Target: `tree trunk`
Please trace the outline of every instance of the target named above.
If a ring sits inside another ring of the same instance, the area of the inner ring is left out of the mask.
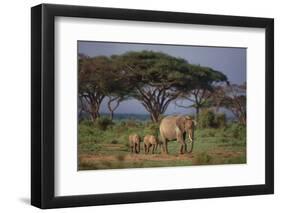
[[[241,116],[240,114],[240,119],[239,119],[241,124],[244,125],[246,125],[246,118],[243,113]]]
[[[93,122],[95,122],[96,118],[96,117],[95,113],[90,113],[92,123]]]
[[[110,112],[110,119],[113,120],[114,116],[114,111],[119,107],[120,103],[123,99],[122,97],[109,97],[109,100],[107,104],[109,112]],[[115,106],[111,104],[115,103],[113,102],[116,102]]]
[[[92,122],[93,122],[100,116],[99,111],[100,106],[105,96],[101,94],[91,94],[87,93],[89,94],[80,94],[79,97],[81,105],[82,110],[88,113]]]
[[[110,111],[110,120],[113,120],[114,116],[114,111]]]
[[[200,110],[200,109],[197,105],[196,107],[196,118],[198,121]]]
[[[152,120],[155,124],[156,123],[159,121],[159,115],[153,114],[152,115]]]
[[[95,122],[98,117],[99,119],[100,115],[99,110],[101,102],[101,100],[99,101],[96,100],[96,101],[89,103],[91,104],[89,113],[91,117],[92,122]]]
[[[157,123],[159,120],[160,115],[161,115],[157,110],[151,109],[147,109],[148,113],[149,111],[151,121],[155,123]]]
[[[168,92],[170,88],[171,87],[167,87],[163,86],[161,87],[151,87],[143,89],[139,88],[138,89],[139,94],[137,98],[142,104],[150,115],[151,120],[154,122],[158,122],[160,117],[160,115],[164,114],[171,101],[175,100],[180,94],[180,92],[173,92],[175,93]]]
[[[95,110],[93,111],[91,111],[90,114],[92,122],[96,122],[94,121],[99,117],[99,113]]]

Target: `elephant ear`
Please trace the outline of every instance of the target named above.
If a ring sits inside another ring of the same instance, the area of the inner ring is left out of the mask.
[[[195,127],[197,126],[197,121],[196,120],[192,120]]]
[[[187,116],[186,117],[187,120],[192,122],[193,126],[196,127],[197,125],[197,121],[193,119],[191,118],[193,117]]]
[[[177,128],[182,132],[186,131],[185,130],[185,125],[184,127],[185,123],[185,118],[183,117],[179,117],[178,119],[177,117],[176,124],[176,128]]]

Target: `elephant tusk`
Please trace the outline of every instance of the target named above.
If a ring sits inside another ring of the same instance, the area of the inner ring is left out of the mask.
[[[188,133],[190,142],[188,143],[192,143],[193,141],[192,137],[191,139],[190,133],[189,135]]]

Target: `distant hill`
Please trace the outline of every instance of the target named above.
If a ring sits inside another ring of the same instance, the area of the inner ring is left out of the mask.
[[[150,118],[149,114],[143,114],[125,113],[117,113],[115,114],[114,115],[114,120],[134,120],[145,121],[149,121],[150,119]],[[226,113],[226,118],[228,121],[232,121],[235,120],[234,116],[232,114],[228,113]],[[87,113],[82,113],[81,118],[82,119],[89,119],[89,115],[88,117]],[[109,117],[111,115],[108,113],[101,113],[101,116]]]
[[[150,118],[149,114],[137,114],[127,113],[123,113],[121,114],[117,113],[115,114],[114,115],[114,119],[117,120],[138,120],[143,121],[150,120]],[[107,113],[101,113],[101,116],[109,116],[107,117],[111,116]]]

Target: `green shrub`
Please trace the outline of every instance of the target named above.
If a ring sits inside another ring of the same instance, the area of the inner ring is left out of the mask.
[[[224,113],[215,113],[211,110],[209,109],[205,109],[200,112],[198,120],[198,124],[200,128],[222,128],[226,126],[226,117]]]
[[[97,119],[96,122],[97,126],[99,129],[104,131],[108,129],[107,128],[111,125],[113,125],[113,123],[109,118],[105,117],[101,117]]]
[[[114,140],[111,141],[111,144],[118,144],[118,141],[114,139]]]
[[[126,126],[126,122],[124,121],[122,121],[118,124],[123,127]]]
[[[229,164],[242,164],[246,163],[246,156],[244,155],[240,155],[242,156],[238,156],[231,158],[227,159],[222,163]]]
[[[159,124],[151,122],[149,123],[147,123],[145,128],[143,130],[144,135],[150,134],[151,135],[157,136],[159,131]]]
[[[231,124],[227,130],[231,135],[233,138],[241,140],[246,140],[246,126],[236,123],[232,124]]]
[[[200,128],[209,128],[214,127],[215,121],[215,113],[212,111],[208,109],[205,109],[201,111],[198,118],[198,124]]]
[[[202,138],[207,137],[214,137],[216,134],[216,130],[214,129],[207,128],[205,129],[200,129],[200,131],[194,131],[198,133],[197,138],[198,136],[200,137],[204,137]]]
[[[124,132],[127,132],[128,128],[126,126],[126,122],[124,121],[118,121],[116,122],[115,120],[114,125],[113,127],[112,125],[113,130],[111,131],[116,132],[118,132],[120,134],[124,134]]]
[[[218,128],[222,128],[226,126],[226,117],[225,113],[219,113],[215,114],[215,117],[214,122],[216,127]]]
[[[126,121],[126,127],[130,128],[135,127],[139,126],[138,125],[137,121],[133,120],[134,119],[130,119]]]
[[[79,125],[82,126],[94,127],[93,126],[93,122],[90,120],[85,120],[81,121]]]

